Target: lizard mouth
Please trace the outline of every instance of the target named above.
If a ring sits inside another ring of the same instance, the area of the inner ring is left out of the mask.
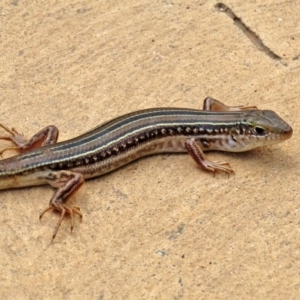
[[[292,126],[291,128],[289,125],[282,131],[283,136],[284,134],[284,139],[288,139],[292,136],[293,132]]]

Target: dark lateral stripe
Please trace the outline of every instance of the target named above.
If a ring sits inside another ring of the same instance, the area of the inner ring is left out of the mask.
[[[244,116],[243,112],[223,112],[201,111],[190,109],[166,108],[145,110],[128,114],[109,121],[86,133],[78,137],[52,145],[32,150],[18,156],[19,166],[17,172],[21,172],[56,165],[76,165],[76,162],[85,160],[90,162],[91,157],[97,157],[97,161],[107,159],[114,150],[122,143],[127,145],[122,151],[121,147],[116,153],[123,153],[146,142],[151,141],[172,135],[193,135],[193,132],[183,132],[188,127],[203,131],[194,135],[217,135],[213,129],[220,128],[237,128],[243,121]],[[105,151],[105,157],[101,158],[101,151]],[[129,141],[138,140],[129,146]],[[143,139],[140,138],[143,134]]]
[[[236,126],[237,122],[239,121],[237,116],[242,114],[228,113],[214,113],[203,111],[171,109],[166,110],[160,109],[162,110],[150,111],[142,111],[139,113],[135,113],[123,116],[108,122],[78,137],[64,142],[58,143],[52,147],[53,152],[58,152],[67,150],[77,146],[87,145],[96,141],[97,145],[101,147],[101,144],[113,140],[117,140],[121,137],[146,130],[149,128],[160,128],[174,126],[200,126],[211,127],[216,125],[225,127]],[[221,118],[220,115],[224,115]]]

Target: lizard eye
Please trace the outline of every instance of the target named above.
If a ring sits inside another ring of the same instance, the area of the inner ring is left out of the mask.
[[[254,127],[254,130],[257,135],[263,135],[267,132],[266,131],[264,128],[260,127],[256,127],[258,126]]]

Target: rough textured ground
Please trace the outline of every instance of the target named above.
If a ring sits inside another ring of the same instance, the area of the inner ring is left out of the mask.
[[[300,4],[295,1],[233,1],[226,2],[245,23],[262,38],[266,45],[283,58],[282,62],[273,60],[257,49],[227,15],[214,9],[215,1],[152,1],[148,0],[96,1],[27,1],[9,0],[0,4],[0,123],[15,127],[28,137],[47,125],[54,124],[60,128],[60,140],[71,138],[105,121],[124,113],[143,108],[167,106],[201,108],[203,99],[209,95],[231,105],[255,105],[260,108],[274,110],[294,127],[294,137],[285,143],[243,154],[209,153],[211,159],[228,161],[236,172],[234,176],[219,175],[215,177],[198,169],[189,155],[161,155],[143,159],[106,176],[87,182],[72,201],[80,206],[85,216],[82,223],[77,222],[73,234],[69,235],[69,221],[64,222],[54,243],[49,244],[58,216],[49,212],[40,223],[37,216],[48,204],[54,189],[47,186],[1,191],[0,210],[1,229],[0,234],[0,294],[2,299],[249,299],[300,299],[299,184],[299,94]],[[3,148],[10,143],[2,142]]]

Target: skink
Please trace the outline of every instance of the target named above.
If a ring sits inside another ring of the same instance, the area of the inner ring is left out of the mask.
[[[52,242],[66,214],[71,216],[71,232],[74,226],[74,215],[82,216],[79,206],[70,206],[66,204],[67,200],[80,186],[86,179],[105,174],[141,157],[153,154],[173,152],[188,152],[197,164],[208,171],[214,172],[234,173],[228,162],[213,162],[206,158],[203,151],[214,150],[240,152],[284,141],[292,136],[292,128],[274,112],[269,110],[259,110],[255,107],[229,107],[217,100],[209,97],[204,100],[203,110],[174,108],[154,108],[130,113],[107,122],[80,136],[69,140],[57,143],[58,135],[58,129],[54,126],[48,126],[27,140],[14,129],[10,129],[0,123],[0,126],[10,134],[1,136],[0,139],[12,141],[16,146],[3,149],[1,155],[4,151],[14,149],[22,153],[16,156],[0,160],[0,189],[4,189],[49,184],[57,189],[47,208],[40,215],[40,219],[47,211],[56,210],[60,212],[60,216],[52,237]]]

